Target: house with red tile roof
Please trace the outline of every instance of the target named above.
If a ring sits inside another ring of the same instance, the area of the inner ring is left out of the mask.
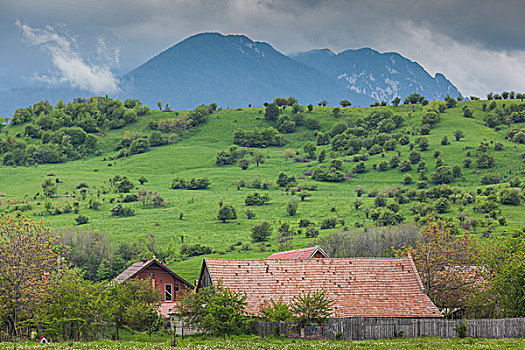
[[[299,249],[288,251],[280,252],[272,254],[267,259],[303,259],[324,258],[328,258],[327,254],[324,252],[320,246],[315,246],[313,247]]]
[[[262,304],[267,300],[277,300],[281,298],[288,303],[295,297],[304,292],[319,290],[326,290],[329,298],[333,300],[332,317],[383,317],[416,318],[439,318],[443,315],[424,292],[424,288],[411,257],[398,258],[292,259],[204,259],[196,289],[217,285],[221,280],[223,285],[234,291],[246,293],[247,301],[246,313],[257,315]]]
[[[160,262],[155,259],[151,260],[143,259],[142,261],[134,263],[125,270],[114,279],[112,283],[124,283],[129,279],[133,278],[146,279],[151,279],[152,286],[159,291],[161,304],[159,312],[163,317],[168,317],[170,313],[179,302],[181,294],[186,290],[194,290],[193,285],[188,282],[171,270],[165,266],[165,262]]]

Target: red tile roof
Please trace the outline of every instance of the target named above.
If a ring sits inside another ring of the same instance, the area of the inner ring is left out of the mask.
[[[235,291],[243,291],[247,297],[247,312],[256,314],[264,301],[272,299],[276,300],[282,297],[285,302],[289,302],[296,296],[304,292],[318,290],[326,290],[330,299],[334,300],[333,317],[351,317],[355,316],[372,317],[443,317],[438,309],[423,292],[423,288],[416,271],[411,262],[412,258],[360,258],[338,259],[303,259],[291,260],[269,259],[204,259],[199,286],[204,286],[208,277],[215,286],[220,279],[225,286]]]
[[[275,253],[269,256],[268,259],[310,259],[318,252],[325,257],[327,257],[326,253],[318,246],[313,247],[300,249],[282,252]]]
[[[191,284],[178,275],[168,268],[156,260],[154,259],[152,260],[142,261],[134,263],[112,280],[113,282],[124,283],[127,279],[135,277],[143,270],[154,264],[163,269],[175,278],[181,281],[185,284],[190,288],[195,288]]]

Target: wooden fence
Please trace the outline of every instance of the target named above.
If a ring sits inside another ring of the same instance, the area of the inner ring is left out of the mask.
[[[282,334],[289,337],[298,337],[302,336],[318,338],[334,339],[357,340],[403,337],[413,337],[430,336],[447,338],[458,336],[455,328],[461,324],[463,320],[431,319],[405,318],[393,318],[354,317],[350,318],[333,318],[323,325],[310,325],[302,330],[293,322],[271,322],[255,321],[255,327],[260,336],[267,336],[275,334]],[[500,338],[525,337],[525,318],[508,318],[504,319],[481,319],[467,320],[466,325],[468,329],[467,336],[479,338]]]

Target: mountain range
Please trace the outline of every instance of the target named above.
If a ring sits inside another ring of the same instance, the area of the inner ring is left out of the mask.
[[[249,105],[260,105],[277,97],[295,96],[302,104],[314,103],[325,100],[331,105],[337,105],[341,99],[349,99],[354,106],[366,106],[377,101],[389,101],[398,96],[404,98],[415,91],[429,99],[443,99],[448,95],[455,97],[461,95],[458,89],[443,75],[438,73],[433,77],[420,65],[396,53],[383,53],[367,48],[346,51],[336,54],[327,49],[314,50],[286,56],[265,42],[256,42],[243,35],[224,35],[217,33],[201,33],[187,38],[149,60],[140,66],[119,78],[119,92],[113,96],[123,99],[130,97],[137,98],[151,106],[156,106],[158,100],[176,109],[189,109],[203,103],[215,102],[224,108],[245,107]],[[61,96],[64,100],[93,95],[89,92],[62,86],[47,87],[19,87],[0,91],[0,113],[9,115],[18,107],[28,105],[46,99],[53,103]]]

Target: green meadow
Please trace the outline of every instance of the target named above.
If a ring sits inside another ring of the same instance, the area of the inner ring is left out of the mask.
[[[90,219],[83,227],[105,232],[114,244],[133,241],[146,234],[153,234],[158,243],[170,247],[172,252],[168,264],[174,271],[191,282],[198,277],[202,256],[181,259],[179,252],[182,243],[200,243],[214,250],[205,256],[229,258],[262,258],[279,249],[276,240],[279,223],[288,222],[297,232],[299,220],[307,218],[317,224],[329,216],[343,219],[345,227],[351,232],[357,226],[375,224],[365,214],[363,208],[374,208],[374,198],[364,195],[360,198],[365,204],[357,211],[354,206],[357,186],[382,191],[393,187],[415,189],[419,174],[416,164],[407,172],[390,168],[386,171],[373,170],[373,166],[384,160],[389,161],[399,150],[401,161],[407,159],[410,152],[409,144],[398,145],[397,149],[370,156],[365,162],[367,172],[351,174],[357,163],[352,161],[353,156],[333,153],[330,145],[317,146],[316,154],[325,149],[327,157],[323,164],[329,165],[332,157],[343,160],[343,169],[352,175],[347,181],[335,183],[314,181],[304,173],[320,166],[316,159],[308,163],[287,162],[283,155],[284,149],[295,149],[300,157],[306,157],[303,147],[307,141],[316,142],[315,131],[300,125],[294,133],[282,134],[286,140],[285,146],[258,149],[265,155],[264,163],[257,167],[252,159],[246,171],[236,165],[218,166],[214,162],[218,151],[229,149],[233,144],[233,134],[236,129],[275,126],[274,122],[264,121],[264,107],[222,110],[210,115],[206,123],[189,130],[173,144],[152,148],[147,152],[117,159],[115,145],[126,133],[135,132],[150,134],[149,121],[170,118],[175,112],[151,111],[133,124],[98,136],[102,154],[84,159],[58,164],[41,164],[24,167],[0,166],[0,209],[12,211],[18,205],[30,204],[23,214],[43,222],[53,229],[76,228],[75,218],[82,213]],[[463,101],[440,115],[441,119],[427,136],[429,149],[421,152],[429,176],[435,168],[434,150],[439,149],[444,164],[461,166],[462,176],[448,184],[460,191],[476,192],[487,187],[480,182],[483,175],[488,173],[501,175],[501,183],[489,186],[497,188],[509,187],[508,181],[517,176],[523,177],[523,154],[525,146],[506,138],[507,129],[523,127],[522,123],[491,128],[485,125],[484,118],[489,112],[482,109],[492,101]],[[418,137],[423,117],[430,106],[404,105],[395,107],[343,108],[337,118],[332,114],[333,107],[317,107],[302,114],[321,121],[321,130],[328,130],[336,123],[370,115],[374,111],[388,110],[403,117],[404,122],[398,130],[409,135],[411,144]],[[125,176],[135,184],[132,194],[143,188],[160,194],[166,201],[166,207],[146,208],[139,202],[122,204],[133,209],[137,215],[129,217],[113,217],[110,210],[122,200],[122,195],[111,190],[110,179],[117,175]],[[524,227],[523,205],[499,205],[505,224],[474,211],[475,203],[465,207],[466,215],[481,222],[472,232],[480,237],[490,224],[491,235],[513,234]],[[463,164],[467,151],[474,153],[481,142],[489,143],[488,154],[496,159],[496,166],[490,169],[477,169],[474,163],[467,169]],[[277,187],[275,183],[280,172],[296,176],[298,185],[318,187],[301,202],[300,194]],[[174,177],[207,177],[210,181],[209,188],[202,190],[174,190],[169,187]],[[266,219],[273,228],[273,234],[265,244],[251,242],[250,228]],[[249,220],[244,212],[248,209],[243,200],[252,192],[267,193],[271,201],[266,205],[249,207],[255,214],[255,218]],[[216,219],[220,202],[233,204],[239,218],[224,223]],[[42,193],[42,184],[47,178],[60,179],[57,195],[49,200],[35,194]],[[256,178],[273,183],[267,190],[238,187],[239,181],[251,182]],[[46,207],[63,208],[68,202],[71,206],[78,202],[78,213],[51,215]],[[293,236],[292,246],[297,249],[315,243],[315,239],[306,238],[304,232]],[[413,223],[416,216],[411,210],[415,202],[400,205],[399,211],[405,218],[404,222]],[[452,218],[457,224],[458,203],[451,202],[450,208],[439,216]],[[293,197],[298,201],[297,215],[289,216],[285,207]],[[519,100],[498,100],[497,110],[524,103]],[[23,132],[24,124],[3,128],[12,136]],[[344,227],[340,222],[335,228],[319,230],[321,238]],[[87,204],[92,197],[103,203],[97,210],[89,209]],[[468,106],[473,112],[473,118],[463,117],[463,106]],[[84,195],[75,187],[84,182],[89,186]],[[413,184],[403,185],[404,174],[411,174]],[[459,141],[454,140],[454,132],[459,129],[465,136]],[[136,179],[145,176],[149,181],[142,186]],[[494,150],[495,143],[503,144],[503,150]],[[440,144],[444,136],[448,137],[449,145]],[[476,203],[485,201],[486,197],[476,196]],[[292,116],[290,106],[283,113]],[[429,188],[434,186],[429,179]]]

